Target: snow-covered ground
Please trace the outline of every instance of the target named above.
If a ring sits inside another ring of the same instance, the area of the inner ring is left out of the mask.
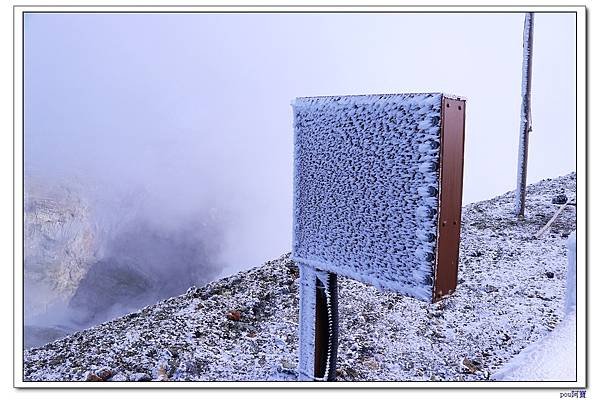
[[[576,354],[575,350],[576,344],[576,316],[574,311],[570,311],[559,325],[544,338],[528,347],[505,365],[496,373],[492,375],[493,380],[514,381],[576,381]]]
[[[541,340],[532,344],[507,363],[498,371],[492,375],[492,379],[497,380],[520,381],[576,381],[576,305],[575,301],[576,287],[576,246],[575,231],[569,237],[567,242],[569,263],[567,271],[565,305],[565,317],[554,330]]]
[[[339,278],[340,330],[337,377],[341,381],[457,381],[486,380],[529,345],[546,337],[563,320],[567,257],[566,238],[575,228],[575,207],[568,206],[544,236],[535,240],[534,235],[552,216],[559,206],[551,203],[553,196],[564,194],[570,198],[575,195],[576,177],[574,173],[555,179],[541,181],[528,187],[526,219],[519,222],[514,216],[514,193],[510,192],[490,200],[471,204],[463,208],[459,277],[457,291],[448,299],[432,304],[388,292],[345,278]],[[191,288],[187,293],[40,347],[26,350],[24,354],[24,381],[114,380],[190,380],[195,381],[296,380],[298,344],[298,270],[287,254],[278,259],[199,288]],[[560,325],[567,331],[570,323],[568,318]]]

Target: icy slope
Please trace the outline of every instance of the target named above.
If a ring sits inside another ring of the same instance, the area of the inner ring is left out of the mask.
[[[539,341],[531,345],[509,362],[499,371],[492,376],[493,380],[514,381],[576,381],[576,354],[575,350],[576,324],[576,317],[575,312],[571,310],[555,330]]]
[[[574,232],[569,235],[567,242],[569,261],[567,271],[565,302],[565,317],[552,332],[539,341],[532,344],[507,363],[498,371],[492,375],[492,379],[497,380],[532,381],[576,381],[576,375],[576,253],[576,236]]]
[[[464,207],[459,279],[456,293],[447,300],[432,304],[390,293],[347,279],[340,278],[340,342],[338,356],[338,380],[377,380],[400,381],[442,380],[485,380],[528,345],[547,335],[562,319],[566,266],[566,237],[575,227],[575,208],[568,206],[541,240],[531,238],[549,220],[558,207],[550,202],[558,194],[575,195],[575,173],[566,176],[529,185],[526,221],[518,222],[513,215],[514,192]],[[214,282],[200,289],[190,289],[187,293],[41,347],[24,352],[24,379],[29,380],[207,380],[235,381],[242,380],[294,380],[297,360],[298,270],[287,254],[260,267]]]

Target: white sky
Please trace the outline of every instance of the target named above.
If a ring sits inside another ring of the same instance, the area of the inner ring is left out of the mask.
[[[225,260],[232,268],[259,264],[290,249],[292,205],[292,117],[290,101],[299,96],[441,91],[467,97],[467,115],[464,181],[464,204],[488,198],[515,189],[520,101],[523,15],[519,13],[429,14],[28,14],[25,23],[25,169],[67,176],[73,171],[117,186],[142,186],[160,201],[158,211],[184,213],[200,206],[218,207],[236,218],[236,227],[229,235],[229,248]],[[575,14],[535,14],[532,99],[533,129],[530,141],[528,182],[564,174],[575,169]]]

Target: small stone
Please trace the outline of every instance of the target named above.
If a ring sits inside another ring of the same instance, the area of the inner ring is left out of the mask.
[[[123,374],[121,373],[117,373],[108,379],[108,381],[115,382],[122,382],[127,381],[127,377]]]
[[[428,317],[433,318],[431,317],[438,318],[442,316],[443,316],[443,310],[432,310],[427,312],[428,316]]]
[[[379,364],[376,360],[372,359],[369,359],[364,362],[364,364],[365,366],[372,370],[376,370],[380,369],[380,365]]]
[[[552,279],[550,278],[554,278],[554,273],[550,271],[546,271],[548,272],[545,272],[546,277]]]
[[[158,367],[157,374],[157,381],[169,381],[168,373],[167,372],[165,366],[162,365]]]
[[[241,312],[237,310],[232,310],[227,313],[227,319],[234,321],[240,321],[241,317]]]
[[[347,375],[354,379],[358,378],[359,377],[359,373],[354,369],[350,367],[347,367],[345,373],[346,371]]]
[[[249,323],[244,322],[240,322],[236,324],[235,325],[237,329],[244,331],[254,331],[255,329],[253,325]]]
[[[87,371],[85,375],[85,381],[90,382],[101,382],[102,380],[99,376],[94,373],[90,371]]]
[[[283,295],[288,295],[290,293],[290,289],[287,287],[282,287],[279,291],[280,294]]]
[[[199,290],[195,287],[197,286],[191,286],[186,292],[186,296],[191,297],[193,297],[197,294],[195,293]]]
[[[151,376],[149,374],[145,373],[135,373],[130,375],[130,381],[141,382],[148,382],[152,380]]]
[[[113,372],[108,368],[102,368],[96,371],[96,375],[103,381],[105,381],[109,379],[113,374]]]
[[[484,254],[481,251],[477,250],[472,253],[471,254],[472,257],[480,257]]]
[[[563,194],[553,197],[552,202],[552,204],[563,204],[567,203],[568,199],[566,195]]]
[[[495,286],[487,284],[484,288],[485,292],[490,293],[499,291],[497,290],[499,289],[495,287]]]
[[[414,367],[414,363],[411,361],[407,361],[407,362],[403,364],[402,369],[405,371],[409,371],[413,369]]]
[[[468,371],[469,372],[474,374],[479,370],[472,361],[465,357],[463,360],[462,364]]]

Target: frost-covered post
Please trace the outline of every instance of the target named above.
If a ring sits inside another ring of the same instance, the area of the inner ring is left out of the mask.
[[[569,236],[567,240],[568,259],[567,276],[566,283],[565,306],[565,315],[572,311],[576,310],[576,266],[576,233],[574,230]]]
[[[515,203],[516,214],[520,218],[524,218],[526,188],[527,174],[528,152],[529,134],[531,130],[531,79],[533,48],[533,39],[534,13],[526,13],[524,25],[523,40],[523,57],[521,97],[522,95],[521,118],[519,136],[519,147],[517,173],[517,185]]]
[[[330,381],[335,380],[337,352],[338,328],[338,308],[337,275],[322,271],[300,264],[300,310],[299,323],[300,329],[299,352],[299,365],[298,372],[300,380],[313,380]]]
[[[459,242],[460,237],[465,115],[466,100],[440,93],[403,94],[299,98],[294,101],[294,208],[292,258],[300,267],[299,380],[326,381],[335,380],[336,370],[338,319],[337,300],[337,274],[425,301],[436,301],[453,293],[457,284]]]

